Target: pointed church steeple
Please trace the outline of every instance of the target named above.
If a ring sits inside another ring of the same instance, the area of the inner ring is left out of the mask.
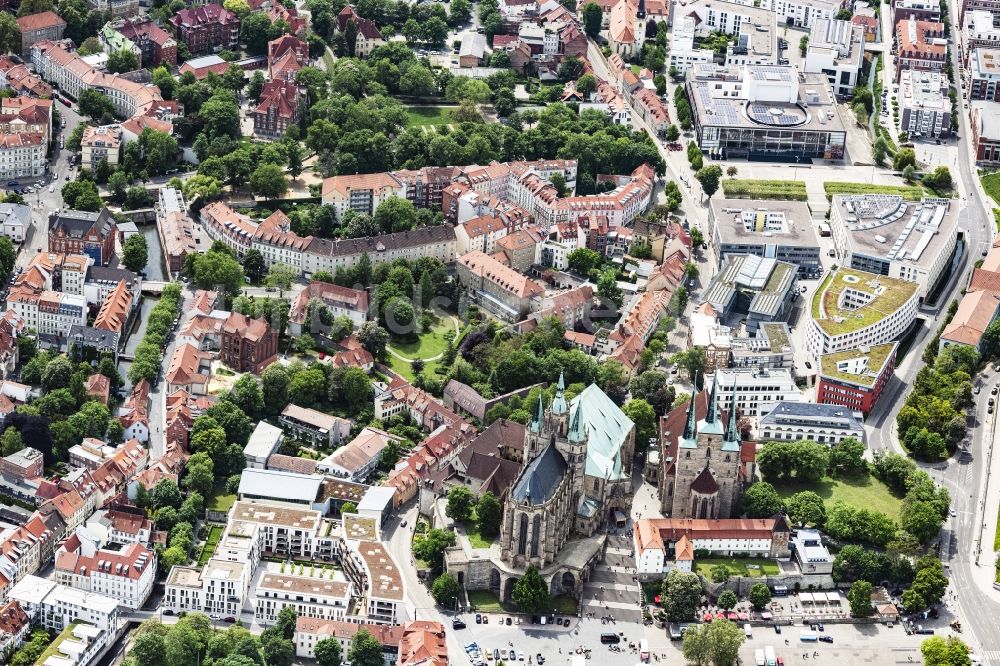
[[[568,413],[568,406],[565,397],[565,386],[563,373],[561,371],[557,386],[555,397],[551,406],[551,411],[553,415],[563,415]]]
[[[698,432],[702,434],[720,436],[724,435],[724,425],[722,421],[719,405],[718,394],[719,374],[717,369],[713,377],[711,390],[707,409],[705,419],[698,423]]]
[[[535,416],[531,424],[531,430],[536,433],[540,432],[543,421],[544,415],[543,397],[541,392],[540,392]]]
[[[737,424],[737,411],[735,386],[734,388],[729,411],[728,425],[724,439],[723,450],[739,449],[741,439]]]
[[[644,19],[646,15],[646,11],[645,0],[639,0],[637,8],[637,12],[636,15],[638,19]]]
[[[585,441],[586,437],[581,415],[582,409],[582,405],[578,405],[574,414],[568,436],[569,441],[575,443],[581,443]]]
[[[697,448],[697,425],[695,404],[697,399],[697,393],[693,392],[689,402],[688,413],[685,428],[679,442],[680,448]],[[697,387],[697,371],[693,379],[693,385]]]

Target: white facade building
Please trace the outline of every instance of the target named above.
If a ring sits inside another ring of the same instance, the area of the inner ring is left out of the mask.
[[[101,594],[116,600],[121,606],[132,609],[140,609],[151,593],[157,570],[156,554],[140,543],[132,543],[116,551],[100,549],[86,528],[78,528],[77,533],[67,539],[56,554],[55,565],[55,581],[61,584],[79,590]]]
[[[758,433],[758,442],[811,440],[819,443],[836,444],[849,437],[857,438],[861,443],[865,441],[864,423],[848,408],[838,405],[803,402],[780,402],[759,420]]]
[[[741,415],[754,417],[769,412],[779,401],[798,402],[803,399],[801,391],[796,385],[789,368],[768,369],[739,368],[717,369],[713,377],[713,388],[718,381],[718,399],[722,405],[730,405],[734,392],[737,406]]]
[[[275,622],[281,610],[289,606],[295,609],[298,617],[307,617],[331,620],[343,620],[347,614],[352,596],[353,586],[337,572],[321,569],[318,576],[288,575],[272,571],[264,573],[257,584],[254,603],[257,622]],[[335,572],[339,579],[331,578]],[[331,577],[323,577],[329,573]]]
[[[916,283],[846,268],[841,268],[827,277],[815,295],[812,312],[819,312],[819,318],[810,318],[807,330],[807,351],[814,360],[825,354],[894,341],[908,329],[915,319],[919,305],[919,289]]]
[[[684,16],[673,22],[668,67],[672,69],[676,69],[679,74],[683,76],[691,65],[698,62],[709,63],[713,62],[714,52],[710,49],[694,48],[695,26],[694,19],[690,16]]]
[[[826,74],[835,94],[841,97],[852,96],[862,66],[864,54],[864,31],[862,26],[854,25],[850,21],[822,18],[813,23],[810,33],[804,68],[805,72]]]
[[[763,0],[761,4],[762,8],[773,11],[776,15],[779,23],[801,27],[810,28],[817,19],[832,19],[844,5],[839,0]]]
[[[74,589],[30,574],[10,589],[9,598],[17,601],[33,620],[46,629],[58,632],[74,621],[85,622],[110,634],[117,630],[118,620],[118,600],[98,594]]]

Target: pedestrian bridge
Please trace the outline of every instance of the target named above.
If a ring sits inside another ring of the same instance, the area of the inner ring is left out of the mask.
[[[165,286],[170,283],[166,281],[161,281],[143,280],[141,290],[143,294],[160,296],[162,294]]]

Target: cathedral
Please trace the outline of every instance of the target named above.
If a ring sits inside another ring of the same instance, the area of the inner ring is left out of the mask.
[[[662,514],[675,518],[714,519],[736,517],[740,512],[740,501],[744,487],[753,481],[755,456],[755,442],[742,442],[737,422],[735,395],[727,414],[723,414],[718,398],[717,381],[713,381],[710,395],[705,391],[695,394],[687,404],[671,411],[661,422],[662,459],[659,491]]]
[[[555,396],[547,411],[540,395],[534,417],[525,432],[524,468],[514,483],[505,502],[500,538],[501,560],[511,568],[522,569],[532,565],[542,569],[554,561],[571,534],[591,536],[604,520],[628,511],[632,501],[631,479],[635,432],[634,424],[594,383],[570,402],[566,401],[564,379],[560,376]]]

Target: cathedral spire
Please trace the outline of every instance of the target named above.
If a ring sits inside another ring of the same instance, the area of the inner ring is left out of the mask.
[[[719,420],[718,389],[718,370],[716,370],[713,375],[713,382],[709,400],[707,413],[705,418],[706,422],[712,423]]]
[[[696,402],[697,393],[693,391],[691,397],[689,404],[688,415],[683,435],[683,440],[695,440],[697,434],[695,402]],[[693,386],[697,386],[697,371],[693,378]]]
[[[581,416],[582,408],[582,404],[579,403],[574,414],[568,437],[570,442],[581,443],[586,439]]]
[[[556,393],[551,406],[551,412],[555,415],[562,415],[568,413],[568,406],[565,397],[565,385],[563,373],[561,371],[557,386]]]
[[[737,420],[736,416],[737,412],[736,401],[736,396],[735,385],[734,388],[729,413],[728,426],[724,440],[727,443],[738,443],[740,440],[739,434],[737,428]]]
[[[541,391],[539,395],[537,408],[535,416],[531,425],[532,432],[540,432],[544,414],[543,397]]]

